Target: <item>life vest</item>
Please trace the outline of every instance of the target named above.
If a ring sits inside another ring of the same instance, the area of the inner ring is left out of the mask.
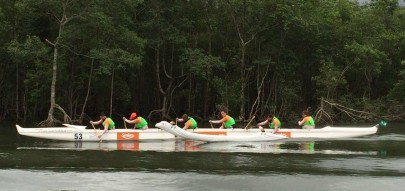
[[[191,117],[188,118],[190,119],[186,122],[190,122],[192,124],[187,128],[191,129],[195,129],[197,126],[197,122]]]
[[[277,122],[278,124],[278,128],[281,128],[281,123],[278,118],[274,117],[273,117],[272,121],[269,123],[269,127],[272,129],[274,129],[274,122]]]
[[[140,117],[136,118],[140,120],[140,122],[136,124],[135,123],[136,128],[140,129],[141,128],[142,128],[147,125],[147,121],[142,117]]]
[[[115,124],[111,118],[106,118],[102,123],[103,127],[105,125],[105,121],[108,121],[109,123],[108,130],[110,130],[114,128],[115,126]]]
[[[227,128],[228,128],[235,124],[235,120],[231,117],[228,115],[227,114],[228,120],[224,122],[224,127]]]
[[[315,124],[314,119],[310,116],[308,116],[303,119],[307,118],[307,119],[304,123],[303,125],[306,126],[304,125],[311,126],[315,126]]]

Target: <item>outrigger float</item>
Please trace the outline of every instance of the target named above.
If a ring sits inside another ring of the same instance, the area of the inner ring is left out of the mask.
[[[363,136],[375,134],[377,131],[378,124],[370,127],[335,127],[327,126],[323,128],[315,129],[279,129],[275,136],[272,134],[273,130],[267,128],[264,134],[257,129],[229,129],[197,128],[193,130],[183,130],[165,121],[163,121],[156,124],[156,128],[144,130],[126,129],[120,129],[110,130],[100,138],[104,141],[134,141],[157,140],[170,140],[178,138],[211,142],[216,141],[254,141],[262,139],[261,141],[268,141],[277,139],[281,137],[288,138],[287,140],[295,140],[328,139],[347,138]],[[64,124],[65,127],[30,128],[24,128],[18,125],[16,127],[19,134],[26,136],[46,139],[66,141],[87,141],[92,142],[101,141],[98,137],[102,132],[104,130],[94,129],[86,129],[87,126],[81,126],[68,124]],[[207,135],[211,135],[211,136],[203,138],[199,134]],[[173,127],[178,132],[183,132],[179,134],[172,131]]]

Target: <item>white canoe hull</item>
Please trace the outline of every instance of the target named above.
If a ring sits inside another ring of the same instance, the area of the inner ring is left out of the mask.
[[[292,139],[329,139],[344,138],[348,138],[364,136],[371,135],[376,133],[378,129],[376,124],[376,126],[368,127],[332,127],[328,126],[323,128],[317,129],[280,129],[279,134],[283,134]]]
[[[32,137],[47,139],[55,140],[70,141],[101,141],[98,137],[104,130],[99,130],[80,128],[86,126],[81,126],[65,125],[68,127],[60,127],[38,128],[23,128],[18,125],[16,125],[18,133],[21,135]],[[104,141],[129,141],[150,140],[165,139],[163,140],[175,139],[175,136],[168,133],[162,130],[158,129],[139,130],[129,129],[116,129],[114,130],[110,130],[100,138]]]
[[[56,140],[71,141],[99,141],[97,135],[101,134],[103,130],[86,129],[86,126],[80,126],[64,124],[66,127],[34,128],[23,128],[18,125],[16,125],[19,134],[32,137]],[[377,125],[370,127],[326,127],[318,129],[280,129],[278,133],[287,137],[291,140],[308,139],[326,139],[347,138],[363,136],[375,134],[377,131]],[[131,129],[114,129],[116,130],[111,130],[102,136],[102,141],[115,141],[126,140],[131,141],[154,140],[166,140],[175,139],[176,136],[160,129],[137,130]],[[258,129],[238,129],[198,128],[194,130],[188,130],[189,132],[212,135],[237,136],[242,136],[257,135],[259,131]],[[272,133],[272,129],[266,129],[266,133]]]
[[[252,142],[261,141],[259,142],[267,141],[271,141],[283,139],[286,139],[287,137],[280,135],[269,133],[258,132],[254,133],[246,134],[237,136],[233,135],[218,135],[195,133],[184,130],[176,125],[173,125],[165,121],[163,121],[156,124],[156,128],[157,127],[164,130],[169,133],[182,138],[192,140],[210,142]]]

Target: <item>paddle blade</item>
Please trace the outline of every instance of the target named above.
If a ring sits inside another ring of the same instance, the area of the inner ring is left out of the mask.
[[[387,126],[387,122],[383,120],[380,120],[378,125],[382,127],[386,127]]]

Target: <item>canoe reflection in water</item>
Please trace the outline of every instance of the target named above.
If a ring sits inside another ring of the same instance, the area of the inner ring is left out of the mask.
[[[376,155],[379,153],[376,151],[356,151],[337,149],[326,149],[328,150],[320,149],[316,149],[316,145],[320,144],[320,145],[324,142],[292,142],[287,141],[283,142],[261,142],[239,143],[232,143],[228,142],[216,143],[204,143],[197,146],[202,150],[210,152],[237,152],[260,153],[287,154],[320,154],[353,155]]]
[[[201,142],[186,140],[171,140],[169,141],[144,141],[140,142],[134,141],[100,142],[53,142],[43,143],[39,146],[34,145],[30,146],[18,147],[18,149],[26,149],[49,150],[96,150],[111,151],[115,150],[138,151],[151,151],[164,152],[199,151],[198,145],[202,143]]]
[[[100,143],[96,142],[49,142],[45,144],[43,143],[39,146],[34,145],[30,146],[18,147],[18,149],[32,149],[55,150],[94,150],[111,151],[115,150],[138,151],[176,152],[222,152],[229,153],[233,152],[250,153],[262,153],[285,154],[293,153],[294,154],[329,154],[352,155],[377,155],[378,151],[355,151],[336,149],[322,150],[324,149],[316,149],[316,144],[322,144],[322,142],[245,142],[223,142],[207,143],[189,140],[174,140],[170,141],[133,142],[131,141],[113,142],[104,142]]]
[[[301,143],[298,143],[299,147],[299,150],[306,152],[311,153],[315,152],[315,142],[305,142]]]

